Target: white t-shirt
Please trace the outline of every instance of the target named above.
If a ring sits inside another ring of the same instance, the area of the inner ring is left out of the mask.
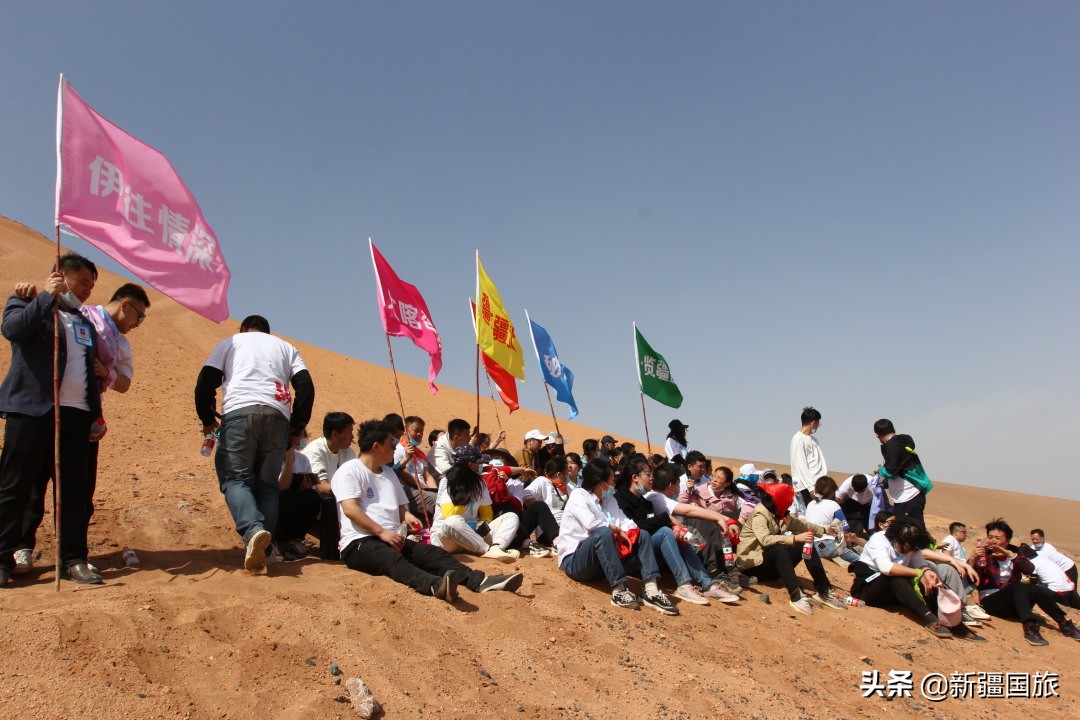
[[[888,485],[887,493],[894,505],[898,503],[908,502],[918,496],[920,492],[917,486],[911,483],[901,476],[897,476],[887,479]]]
[[[1075,564],[1073,560],[1056,550],[1054,546],[1049,543],[1044,542],[1042,549],[1037,550],[1038,555],[1049,560],[1065,571],[1071,569]]]
[[[814,436],[798,431],[794,435],[790,444],[790,462],[793,485],[796,491],[806,490],[813,491],[817,479],[828,474],[827,467],[823,453],[818,442]]]
[[[403,465],[404,469],[411,473],[423,484],[425,480],[425,473],[428,463],[417,455],[414,454],[413,458],[409,461],[407,465]],[[402,465],[405,458],[406,447],[399,443],[395,448],[394,459],[395,464]]]
[[[570,493],[563,510],[559,536],[555,539],[559,565],[575,552],[578,545],[589,537],[590,532],[597,528],[609,524],[600,503],[594,494],[578,487]]]
[[[90,327],[89,323],[81,315],[68,313],[62,310],[58,313],[65,332],[66,361],[59,394],[59,405],[89,411],[86,359],[86,352],[93,349],[77,343],[74,327],[75,322],[79,322],[81,326]]]
[[[678,504],[676,500],[669,498],[665,495],[657,491],[650,491],[643,497],[653,505],[654,512],[658,514],[662,513],[666,513],[671,516],[675,516],[675,508]]]
[[[297,474],[313,474],[311,463],[307,456],[301,450],[294,453],[292,465],[292,473]]]
[[[409,504],[400,483],[392,471],[384,466],[379,473],[373,473],[358,458],[347,462],[340,467],[331,480],[331,486],[338,505],[338,517],[341,530],[338,550],[344,550],[352,541],[372,535],[357,526],[342,512],[341,503],[346,499],[356,499],[365,513],[382,528],[396,531],[401,522],[400,507]]]
[[[291,415],[292,396],[289,383],[293,375],[307,369],[296,348],[281,339],[267,333],[252,331],[237,334],[223,340],[213,349],[204,364],[220,370],[224,373],[222,414],[253,405],[262,405],[275,408],[287,418]]]
[[[938,544],[938,550],[942,552],[948,552],[955,558],[966,563],[968,558],[965,547],[953,535],[949,534],[943,538]]]
[[[849,476],[840,486],[837,491],[836,496],[837,501],[842,502],[850,497],[854,499],[857,503],[864,505],[870,504],[873,499],[873,491],[868,482],[867,488],[860,492],[855,491],[852,485],[852,480],[854,476]]]
[[[302,452],[310,461],[312,471],[323,481],[329,482],[340,466],[352,459],[356,459],[355,451],[351,448],[346,448],[336,453],[330,451],[325,437],[319,437],[307,445]]]
[[[859,560],[865,563],[883,574],[888,574],[894,564],[898,564],[917,569],[928,565],[919,550],[904,554],[898,553],[892,544],[886,537],[884,532],[877,532],[872,535],[864,546]]]
[[[673,438],[667,438],[665,445],[665,453],[668,460],[672,460],[677,455],[681,455],[684,459],[689,451],[688,447],[680,443]]]
[[[564,506],[568,500],[569,495],[560,492],[547,476],[540,476],[524,489],[525,498],[545,503],[550,509],[556,520],[561,523]]]
[[[833,520],[844,515],[838,503],[833,500],[825,499],[811,501],[807,506],[803,518],[812,523],[823,526],[827,526],[831,524]]]
[[[1037,556],[1031,559],[1038,577],[1039,583],[1045,585],[1054,593],[1071,592],[1075,589],[1075,585],[1061,568],[1051,560],[1043,556],[1041,551],[1037,551]]]

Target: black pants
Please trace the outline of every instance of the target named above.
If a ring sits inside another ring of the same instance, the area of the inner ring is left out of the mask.
[[[706,571],[713,576],[728,570],[724,561],[723,552],[723,542],[719,525],[715,522],[699,518],[688,517],[682,519],[683,524],[698,531],[702,536],[705,542],[705,547],[699,550],[698,554],[701,559]]]
[[[524,512],[519,515],[519,527],[512,544],[512,548],[519,548],[525,540],[529,538],[535,530],[540,529],[537,539],[542,545],[552,546],[559,533],[559,524],[556,520],[548,505],[542,501],[537,500],[525,508]]]
[[[37,417],[11,413],[7,415],[3,450],[0,454],[0,566],[11,570],[14,566],[14,550],[19,549],[26,525],[29,501],[36,483],[47,483],[53,472],[53,415],[52,411]],[[87,560],[88,503],[89,435],[92,420],[89,412],[67,407],[60,407],[60,485],[62,506],[60,514],[60,555],[62,564],[66,566]],[[44,514],[44,494],[42,494],[40,515],[34,527],[39,525]]]
[[[290,489],[279,492],[279,509],[278,522],[274,538],[280,548],[282,544],[295,540],[302,540],[318,518],[321,504],[320,494],[315,489],[299,490]]]
[[[370,536],[351,542],[340,554],[349,568],[377,576],[386,576],[397,582],[409,586],[422,595],[433,595],[433,589],[447,571],[455,571],[459,581],[471,590],[477,591],[485,577],[484,573],[466,566],[438,547],[406,540],[401,551],[397,550],[376,537]]]
[[[926,496],[920,492],[913,499],[900,503],[894,503],[893,511],[896,518],[900,518],[907,517],[916,520],[925,527],[924,522],[924,513],[926,502]]]
[[[1007,618],[1015,618],[1025,623],[1036,621],[1032,606],[1037,605],[1055,621],[1061,623],[1066,617],[1064,612],[1057,603],[1055,594],[1046,587],[1022,583],[1010,583],[1003,588],[982,599],[981,604],[986,612],[996,617]]]
[[[802,559],[802,542],[791,545],[773,545],[764,550],[764,561],[761,565],[745,570],[746,574],[755,576],[762,580],[781,579],[789,593],[791,600],[798,600],[801,596],[801,589],[795,571],[796,566]],[[811,556],[804,559],[818,594],[826,595],[831,591],[832,587],[816,550],[811,543]]]
[[[841,508],[847,519],[852,532],[861,537],[868,538],[869,516],[871,503],[863,504],[858,502],[853,498],[847,498],[841,504]]]
[[[884,608],[899,605],[913,613],[919,619],[924,621],[935,616],[915,590],[910,577],[892,576],[882,575],[869,583],[862,586],[859,598],[869,606]]]
[[[336,498],[332,495],[324,495],[320,494],[319,539],[320,537],[319,558],[329,560],[340,560],[340,555],[338,548],[340,536],[340,530]]]

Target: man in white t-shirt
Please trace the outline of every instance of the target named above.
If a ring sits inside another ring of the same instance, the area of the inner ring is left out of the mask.
[[[430,462],[436,474],[441,477],[448,471],[453,464],[453,450],[469,442],[471,426],[467,421],[456,417],[448,423],[447,431],[437,439],[434,445]]]
[[[808,406],[803,408],[801,415],[801,427],[794,435],[790,444],[790,459],[792,482],[796,492],[796,507],[794,512],[801,517],[804,513],[806,505],[811,501],[813,489],[818,478],[829,475],[824,455],[818,442],[814,436],[820,427],[822,414],[813,407]]]
[[[402,524],[418,527],[420,521],[407,510],[408,501],[396,474],[389,468],[399,439],[391,426],[384,421],[371,420],[361,424],[359,430],[360,457],[341,466],[331,482],[338,506],[341,537],[339,545],[341,557],[349,568],[373,575],[384,575],[425,595],[432,595],[448,602],[456,600],[459,583],[478,593],[496,590],[515,591],[522,583],[523,573],[490,576],[463,564],[441,548],[407,539],[399,530]]]
[[[202,432],[208,435],[218,430],[219,439],[215,465],[220,487],[245,547],[244,568],[250,572],[258,571],[265,565],[265,553],[277,524],[279,503],[278,481],[286,448],[305,432],[314,399],[314,388],[309,372],[295,347],[271,335],[268,320],[254,314],[243,321],[239,333],[223,340],[212,350],[200,373],[195,390],[196,411],[202,423]],[[216,388],[224,386],[220,427],[215,411]],[[290,392],[290,383],[295,393],[295,403]]]
[[[870,516],[874,494],[869,484],[869,480],[865,474],[854,474],[843,481],[837,491],[835,498],[840,505],[851,526],[851,530],[857,535],[865,539],[869,538]]]

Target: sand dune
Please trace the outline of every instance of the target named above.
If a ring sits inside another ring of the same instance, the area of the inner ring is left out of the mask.
[[[363,676],[391,717],[492,718],[756,717],[760,718],[933,717],[993,718],[1024,712],[1047,718],[1078,718],[1080,645],[1049,630],[1050,648],[1031,648],[1021,642],[1019,625],[998,620],[985,630],[986,647],[932,639],[902,615],[864,608],[795,618],[778,586],[763,589],[773,602],[767,606],[753,594],[739,607],[686,607],[679,618],[613,609],[603,588],[571,584],[550,560],[521,560],[527,580],[518,595],[466,593],[454,608],[336,564],[312,560],[274,565],[267,576],[251,577],[239,570],[241,550],[208,460],[199,457],[200,434],[191,399],[195,376],[213,344],[237,329],[236,321],[217,326],[154,292],[148,320],[130,336],[136,355],[136,380],[129,394],[106,399],[109,434],[104,443],[90,551],[105,571],[103,587],[53,586],[50,568],[0,594],[1,652],[12,660],[0,692],[0,717],[321,718],[354,716],[344,697],[343,678]],[[858,687],[863,670],[911,669],[917,680],[927,673],[1059,671],[1061,698],[976,700],[862,699]],[[928,519],[938,533],[953,519],[975,526],[1002,514],[1022,533],[1039,524],[1063,551],[1080,552],[1077,502],[942,484],[929,496]],[[316,383],[315,424],[327,410],[346,410],[359,420],[398,410],[390,370],[292,340],[301,351]],[[47,277],[55,248],[49,239],[0,217],[0,288]],[[443,428],[451,417],[475,418],[475,399],[469,392],[446,388],[432,398],[423,378],[401,377],[406,409]],[[501,419],[515,451],[525,430],[550,426],[549,415],[524,410]],[[605,431],[559,421],[571,447]],[[50,517],[39,534],[38,563],[44,566],[53,552]],[[93,300],[103,302],[122,279],[102,272]],[[141,570],[124,569],[119,550],[130,545],[140,554]],[[490,400],[480,408],[485,431],[496,427]],[[835,584],[847,587],[846,575],[830,565]],[[496,572],[504,566],[474,558],[481,568]],[[11,353],[0,351],[0,372],[6,372]],[[337,679],[327,669],[333,660],[345,674]],[[76,247],[94,258],[98,253],[79,241]],[[734,468],[745,460],[725,458]]]

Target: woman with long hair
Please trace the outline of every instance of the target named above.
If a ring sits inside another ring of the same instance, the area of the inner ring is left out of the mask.
[[[453,453],[454,462],[440,483],[436,510],[431,533],[432,544],[451,552],[466,552],[511,563],[520,558],[520,553],[511,547],[519,525],[518,515],[505,513],[496,518],[492,508],[492,499],[487,485],[478,472],[480,454],[474,445],[466,444],[456,448]]]

